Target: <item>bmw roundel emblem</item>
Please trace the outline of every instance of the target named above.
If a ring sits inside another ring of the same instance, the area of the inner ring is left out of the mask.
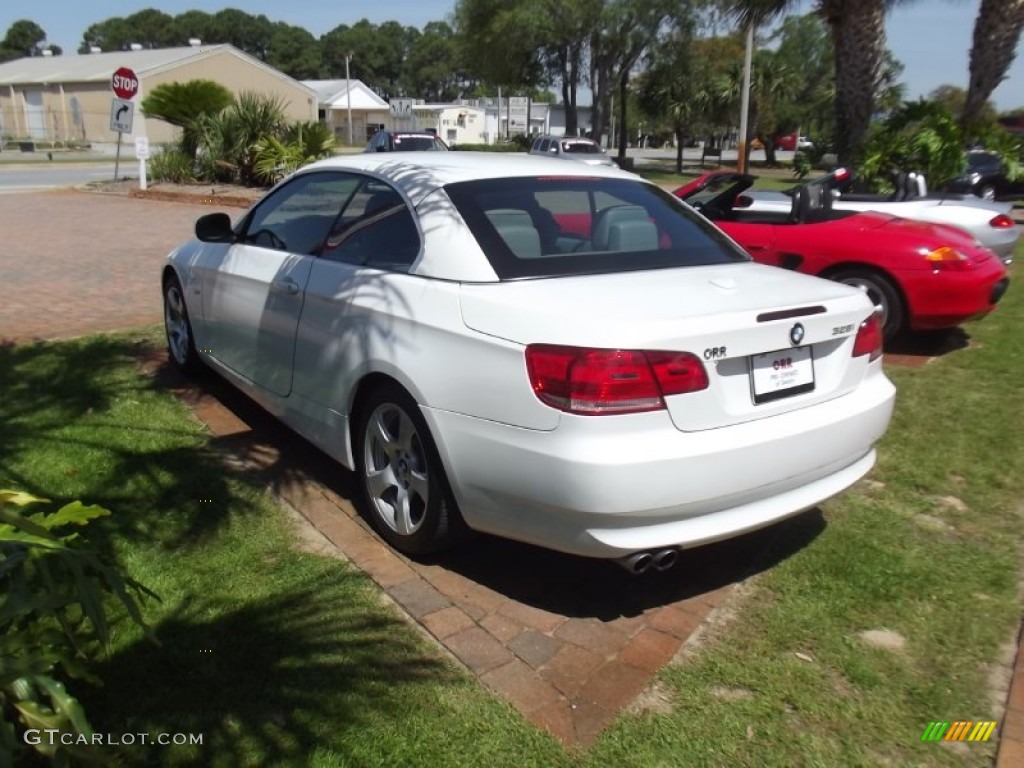
[[[791,329],[789,334],[790,340],[793,346],[799,346],[804,338],[805,334],[804,326],[800,323],[796,323]]]

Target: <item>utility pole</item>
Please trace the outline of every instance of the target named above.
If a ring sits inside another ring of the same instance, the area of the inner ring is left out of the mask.
[[[354,143],[352,115],[351,98],[351,90],[350,71],[349,66],[352,56],[352,52],[346,52],[345,59],[347,110],[348,143],[351,147]]]
[[[751,21],[747,28],[741,99],[740,132],[738,143],[737,171],[741,173],[747,173],[747,143],[752,54],[754,35],[754,25]]]

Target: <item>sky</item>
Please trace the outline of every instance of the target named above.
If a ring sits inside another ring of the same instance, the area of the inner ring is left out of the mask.
[[[455,0],[390,0],[380,3],[354,2],[350,0],[305,0],[289,3],[271,0],[101,0],[48,2],[35,5],[4,0],[0,9],[0,36],[17,20],[27,18],[40,25],[47,33],[49,42],[60,45],[66,53],[75,53],[87,27],[115,16],[126,16],[147,8],[156,8],[172,16],[193,9],[215,12],[226,7],[235,7],[254,15],[263,14],[273,21],[283,21],[306,29],[317,37],[342,24],[352,24],[365,17],[375,24],[395,20],[406,26],[421,28],[429,21],[448,19],[452,12]],[[911,100],[924,96],[939,85],[950,84],[967,87],[968,59],[974,20],[981,0],[915,0],[903,3],[890,13],[886,28],[889,47],[905,67],[902,79],[907,86],[906,97]],[[1024,106],[1024,50],[1019,46],[1017,57],[1007,79],[992,95],[998,110],[1007,110]],[[809,9],[813,2],[802,0],[803,11]]]

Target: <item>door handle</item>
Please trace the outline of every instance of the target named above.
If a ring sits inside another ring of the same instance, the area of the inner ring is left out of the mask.
[[[289,295],[294,295],[298,294],[300,290],[300,286],[292,278],[285,278],[276,280],[271,283],[273,289],[277,291],[286,293]]]

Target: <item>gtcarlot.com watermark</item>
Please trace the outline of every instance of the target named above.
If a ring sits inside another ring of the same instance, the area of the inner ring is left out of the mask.
[[[111,746],[156,745],[166,746],[181,745],[203,745],[203,734],[183,733],[159,733],[155,734],[145,733],[96,733],[86,734],[65,732],[55,729],[27,729],[24,733],[24,740],[26,744],[34,746],[42,745],[51,746]]]

